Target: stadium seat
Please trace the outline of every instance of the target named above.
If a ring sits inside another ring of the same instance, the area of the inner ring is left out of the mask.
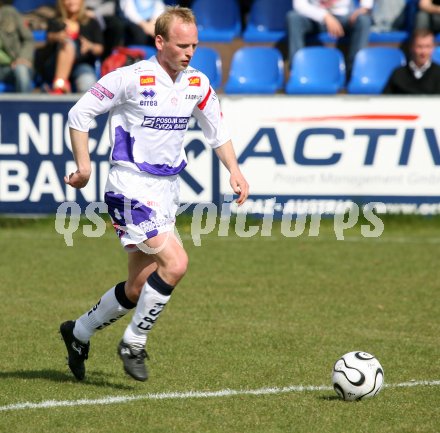
[[[403,27],[399,30],[395,30],[384,32],[376,32],[374,31],[370,32],[369,43],[394,43],[398,44],[407,41],[410,37],[411,33],[413,30],[415,22],[415,17],[417,12],[418,4],[418,0],[406,0],[406,4],[404,12],[404,20]]]
[[[403,53],[399,48],[393,47],[368,47],[359,51],[355,57],[353,66],[352,75],[348,84],[347,89],[348,93],[353,94],[381,94],[393,70],[398,67],[406,64],[406,59]]]
[[[13,85],[2,81],[0,81],[0,93],[3,93],[14,92],[15,90]]]
[[[440,65],[440,46],[436,46],[433,52],[432,59],[432,61]]]
[[[284,66],[282,56],[278,49],[271,47],[243,47],[235,52],[232,58],[231,66],[228,79],[224,89],[225,93],[230,94],[273,94],[282,88],[284,80]]]
[[[295,55],[292,62],[288,81],[285,89],[287,94],[335,94],[343,88],[345,83],[345,61],[342,53],[338,48],[322,47],[306,47],[299,50]]]
[[[241,19],[239,6],[237,0],[224,0],[220,1],[206,0],[193,0],[192,8],[197,20],[199,35],[199,40],[203,42],[230,42],[241,34]]]
[[[214,89],[218,89],[221,85],[222,81],[222,64],[221,60],[220,55],[215,49],[208,47],[199,46],[196,50],[191,62],[192,67],[199,70],[207,75],[210,81],[211,85]]]
[[[243,38],[245,42],[278,42],[286,38],[287,33],[286,22],[286,16],[288,11],[292,9],[292,0],[254,0],[251,6],[246,27],[243,33]]]
[[[40,30],[32,30],[33,36],[35,42],[45,42],[46,40],[46,30],[38,29]]]
[[[14,0],[13,5],[19,12],[23,13],[27,13],[31,11],[36,9],[41,6],[48,6],[55,7],[56,0]]]

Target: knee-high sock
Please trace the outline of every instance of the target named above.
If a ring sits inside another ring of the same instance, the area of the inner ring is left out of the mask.
[[[147,280],[144,286],[131,322],[126,329],[123,337],[123,341],[128,344],[140,347],[145,347],[148,333],[150,332],[170,298],[174,287],[168,284],[154,271]]]
[[[136,305],[129,300],[125,293],[125,282],[121,282],[107,291],[93,308],[78,318],[75,323],[75,327],[73,332],[75,337],[81,341],[88,342],[93,334],[98,330],[104,329],[104,328],[113,323],[133,309]]]

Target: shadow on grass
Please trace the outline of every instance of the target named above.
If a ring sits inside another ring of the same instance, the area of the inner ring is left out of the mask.
[[[87,386],[96,386],[116,389],[121,390],[132,390],[136,388],[131,385],[113,383],[105,379],[107,375],[101,372],[94,372],[90,374],[82,381],[76,380],[71,374],[52,369],[43,369],[41,370],[21,370],[5,372],[6,371],[0,372],[0,379],[14,378],[26,380],[39,379],[49,380],[55,382],[76,383]]]

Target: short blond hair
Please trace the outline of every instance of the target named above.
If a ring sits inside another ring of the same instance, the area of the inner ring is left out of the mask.
[[[155,36],[161,35],[165,40],[169,40],[169,31],[171,23],[175,19],[179,19],[185,23],[190,24],[196,24],[196,19],[191,9],[185,7],[177,6],[169,6],[157,19],[155,23]]]

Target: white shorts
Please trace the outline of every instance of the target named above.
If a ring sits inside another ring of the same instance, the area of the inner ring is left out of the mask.
[[[157,176],[144,172],[140,173],[128,168],[119,166],[113,166],[110,171],[105,190],[105,201],[115,229],[124,248],[128,251],[137,251],[136,245],[161,233],[174,231],[176,213],[179,206],[179,175],[169,176]]]

